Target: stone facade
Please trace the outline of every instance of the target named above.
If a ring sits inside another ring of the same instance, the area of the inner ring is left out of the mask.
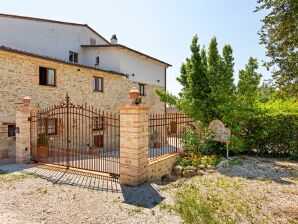
[[[161,181],[162,178],[171,174],[172,170],[178,156],[178,154],[172,154],[170,155],[166,155],[162,157],[152,160],[149,161],[148,168],[148,180],[153,182],[157,181]]]
[[[129,103],[127,94],[132,87],[138,88],[138,83],[132,81],[120,75],[89,68],[86,68],[46,59],[2,50],[0,50],[0,83],[1,87],[0,92],[0,159],[3,151],[8,151],[9,157],[15,156],[15,137],[8,137],[8,124],[14,124],[16,119],[16,108],[22,105],[22,97],[27,96],[32,97],[31,106],[39,108],[46,108],[60,103],[68,93],[73,102],[77,104],[86,104],[105,111],[118,112],[120,106]],[[146,87],[146,96],[143,96],[143,103],[150,106],[150,113],[164,113],[165,108],[165,104],[159,101],[159,97],[155,95],[154,90],[162,87],[147,84]],[[56,87],[39,85],[39,66],[48,68],[55,69],[56,73]],[[93,91],[93,76],[104,78],[104,92],[97,92]]]

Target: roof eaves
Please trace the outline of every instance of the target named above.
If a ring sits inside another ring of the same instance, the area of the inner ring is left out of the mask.
[[[39,58],[56,62],[74,66],[79,67],[95,70],[104,72],[116,75],[125,76],[123,77],[128,77],[128,74],[117,72],[109,70],[101,69],[91,66],[89,66],[81,64],[69,62],[64,60],[47,56],[37,54],[25,51],[15,49],[0,45],[0,50],[1,50],[13,53],[29,56]]]
[[[34,21],[47,22],[62,24],[68,25],[79,26],[85,27],[87,28],[93,32],[100,37],[109,44],[111,43],[105,38],[97,32],[87,24],[75,23],[71,22],[67,22],[55,20],[46,19],[31,17],[15,15],[8,14],[4,14],[0,13],[0,16],[5,17],[14,18],[30,20]]]
[[[141,52],[128,47],[124,45],[118,44],[110,44],[108,45],[81,45],[81,47],[111,47],[122,48],[133,52],[146,57],[151,59],[152,60],[157,61],[161,63],[166,65],[167,67],[171,67],[172,65],[158,59],[146,54]]]

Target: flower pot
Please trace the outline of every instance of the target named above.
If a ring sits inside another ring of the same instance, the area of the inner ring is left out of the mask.
[[[46,146],[39,146],[37,149],[37,158],[39,159],[43,159],[48,157],[49,155],[49,148]]]
[[[160,148],[161,147],[161,143],[159,142],[154,142],[154,148]]]

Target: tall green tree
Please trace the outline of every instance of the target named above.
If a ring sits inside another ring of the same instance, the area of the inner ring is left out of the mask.
[[[209,115],[213,118],[219,118],[220,114],[219,110],[218,109],[220,102],[219,95],[220,97],[220,90],[219,88],[221,84],[220,81],[222,69],[221,58],[218,51],[218,45],[217,41],[215,37],[213,37],[210,42],[208,50],[208,61],[208,83],[210,87],[211,91],[211,92],[209,96],[210,103],[211,101],[210,110],[211,114]]]
[[[235,99],[236,101],[235,95],[236,87],[235,87],[233,75],[234,75],[234,60],[232,47],[229,45],[224,45],[222,53],[221,70],[218,81],[220,84],[218,87],[218,93],[217,97],[219,101],[217,110],[219,111],[220,115],[219,117],[229,125],[232,125],[234,114],[235,113],[237,109],[235,103]]]
[[[234,62],[232,47],[229,45],[224,46],[222,56],[219,53],[215,36],[210,42],[207,53],[205,47],[201,48],[198,42],[198,36],[195,35],[190,46],[191,54],[181,66],[180,75],[177,79],[182,86],[182,90],[179,94],[178,98],[168,93],[157,91],[162,101],[166,102],[171,105],[174,105],[184,112],[205,124],[207,124],[214,119],[222,119],[226,121],[230,119],[231,106],[234,104],[235,86],[233,82]]]
[[[245,117],[248,117],[247,118],[252,115],[255,111],[254,111],[259,98],[259,86],[261,78],[261,74],[257,73],[258,65],[257,59],[250,57],[247,64],[246,63],[245,69],[239,71],[239,81],[237,86],[237,90],[238,104],[242,106],[241,111],[245,112]]]
[[[266,55],[272,59],[264,64],[268,69],[273,68],[273,77],[278,87],[286,94],[298,98],[298,0],[258,0],[258,5],[255,11],[259,11],[264,10],[269,12],[262,21],[263,24],[259,33],[261,44],[265,45],[267,50]]]

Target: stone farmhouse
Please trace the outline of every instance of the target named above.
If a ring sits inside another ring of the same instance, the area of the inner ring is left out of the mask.
[[[15,157],[15,128],[16,108],[21,105],[23,96],[29,96],[33,105],[40,109],[59,104],[67,93],[76,104],[93,106],[101,110],[117,112],[119,106],[128,103],[128,91],[133,87],[139,88],[142,97],[142,102],[150,106],[151,113],[165,113],[165,106],[154,93],[155,89],[166,89],[166,70],[171,65],[148,55],[119,44],[116,35],[112,35],[110,42],[86,24],[81,24],[4,14],[0,14],[0,136],[0,158]]]

